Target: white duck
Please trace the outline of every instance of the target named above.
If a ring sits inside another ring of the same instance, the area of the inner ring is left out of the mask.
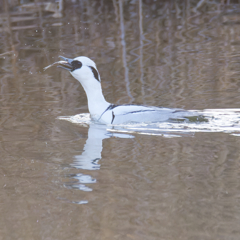
[[[108,124],[119,124],[133,122],[157,122],[166,121],[170,119],[176,119],[199,115],[196,113],[179,109],[174,109],[153,107],[149,107],[138,105],[115,105],[108,102],[105,99],[102,92],[100,76],[95,63],[90,59],[88,57],[82,56],[71,59],[60,56],[64,61],[60,61],[49,66],[49,67],[53,65],[58,64],[58,66],[67,70],[72,74],[72,76],[80,82],[86,93],[88,101],[88,108],[92,119],[101,123]],[[47,69],[48,67],[44,68]]]

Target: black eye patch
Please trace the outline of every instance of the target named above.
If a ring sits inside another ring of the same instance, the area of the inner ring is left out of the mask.
[[[75,60],[71,62],[72,69],[70,70],[73,71],[77,69],[80,69],[82,67],[82,63],[79,61]]]
[[[97,71],[94,67],[90,66],[89,66],[91,69],[93,73],[96,80],[101,81],[99,79],[99,75]]]

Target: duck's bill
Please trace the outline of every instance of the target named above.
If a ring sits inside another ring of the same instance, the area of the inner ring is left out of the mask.
[[[66,57],[58,56],[63,59],[63,61],[59,61],[52,64],[44,68],[44,71],[53,66],[56,66],[57,64],[57,67],[62,68],[66,70],[71,71],[72,69],[72,64],[71,66],[72,59],[64,58]]]

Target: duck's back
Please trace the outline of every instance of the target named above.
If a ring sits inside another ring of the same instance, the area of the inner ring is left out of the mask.
[[[145,123],[154,122],[159,122],[166,121],[170,119],[182,118],[191,116],[195,115],[193,113],[185,110],[179,109],[160,108],[156,107],[149,107],[134,105],[123,105],[117,106],[113,105],[112,107],[103,114],[99,120],[100,122],[110,124],[120,124],[134,122],[140,123],[147,122]]]

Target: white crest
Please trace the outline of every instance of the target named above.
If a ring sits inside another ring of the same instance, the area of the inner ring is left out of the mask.
[[[91,66],[95,68],[96,68],[96,66],[95,62],[90,59],[90,58],[84,56],[80,56],[75,58],[72,60],[76,60],[81,62],[83,66]]]

